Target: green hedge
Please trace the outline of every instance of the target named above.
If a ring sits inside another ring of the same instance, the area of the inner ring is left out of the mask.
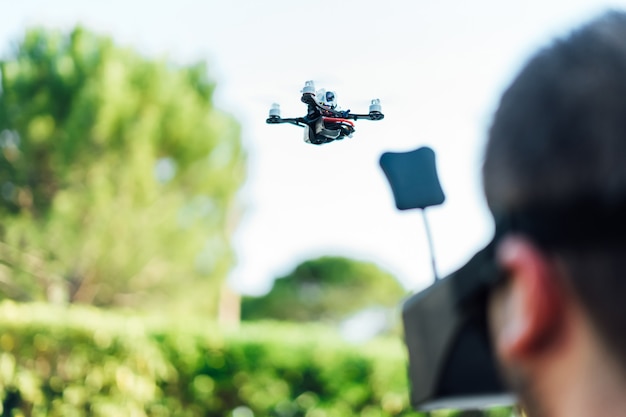
[[[4,301],[0,306],[0,392],[3,416],[226,416],[325,417],[418,415],[409,411],[404,350],[399,340],[388,340],[357,346],[343,342],[336,333],[321,327],[272,323],[244,324],[237,331],[220,329],[214,325],[196,320],[171,320],[165,323],[145,318],[83,307],[63,308],[37,304],[22,305]]]

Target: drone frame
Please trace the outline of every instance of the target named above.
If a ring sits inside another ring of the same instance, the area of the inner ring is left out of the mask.
[[[343,111],[325,107],[316,102],[315,97],[313,83],[310,81],[306,83],[302,93],[301,101],[309,106],[309,111],[307,116],[294,118],[281,118],[279,104],[273,104],[265,123],[272,124],[291,124],[302,127],[312,127],[312,124],[317,123],[321,117],[322,122],[334,123],[339,124],[342,132],[345,128],[351,135],[354,131],[354,121],[361,120],[381,120],[385,117],[381,110],[380,102],[377,98],[372,100],[368,114],[354,114],[347,110]],[[347,135],[341,135],[336,139],[341,139]],[[321,144],[326,142],[315,143]],[[335,140],[331,138],[329,141]]]

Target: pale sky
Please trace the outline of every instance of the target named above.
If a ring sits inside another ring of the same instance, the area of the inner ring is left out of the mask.
[[[217,82],[216,104],[240,120],[249,161],[248,180],[240,196],[246,211],[234,239],[238,262],[229,279],[234,288],[245,293],[260,293],[270,288],[272,279],[286,273],[303,260],[323,255],[341,255],[372,261],[394,273],[408,289],[417,290],[432,282],[428,249],[419,211],[397,212],[386,180],[377,162],[384,151],[406,151],[429,145],[437,154],[438,171],[447,199],[444,205],[427,210],[441,276],[453,271],[489,240],[493,231],[481,190],[480,169],[487,128],[501,92],[533,51],[576,25],[611,7],[626,10],[626,1],[568,0],[479,1],[395,1],[345,0],[325,2],[286,0],[238,0],[232,1],[0,0],[0,50],[4,53],[26,28],[36,25],[70,29],[77,24],[113,37],[119,44],[134,47],[150,56],[167,56],[180,63],[206,59]],[[271,103],[280,102],[284,118],[302,116],[306,110],[299,93],[306,80],[315,80],[316,87],[335,91],[340,107],[365,114],[371,98],[380,98],[386,118],[381,122],[358,121],[354,138],[317,147],[303,142],[303,129],[289,125],[270,126],[264,123]]]

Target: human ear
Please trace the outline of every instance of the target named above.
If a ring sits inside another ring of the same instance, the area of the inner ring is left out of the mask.
[[[562,312],[562,303],[555,272],[548,258],[529,240],[518,236],[505,237],[497,249],[497,260],[500,266],[507,274],[509,280],[506,287],[495,293],[491,301],[490,314],[496,323],[493,337],[496,350],[501,360],[518,362],[530,359],[541,352],[549,343],[554,334],[554,329],[559,322]]]

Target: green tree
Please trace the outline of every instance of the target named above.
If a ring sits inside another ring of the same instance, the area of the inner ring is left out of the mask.
[[[259,297],[244,297],[242,301],[242,320],[264,319],[271,319],[293,321],[319,321],[338,322],[359,311],[371,307],[396,307],[406,292],[392,274],[379,267],[374,263],[335,256],[326,256],[306,261],[296,266],[294,270],[285,276],[276,279],[271,290],[266,295]]]
[[[1,61],[0,132],[0,294],[19,300],[41,299],[128,306],[162,305],[180,297],[205,311],[214,311],[218,289],[234,261],[229,239],[238,218],[236,194],[245,178],[245,160],[238,122],[213,106],[214,82],[210,79],[205,62],[187,66],[176,65],[165,59],[149,59],[130,49],[116,46],[112,40],[78,27],[69,34],[41,29],[29,30],[7,58]]]

